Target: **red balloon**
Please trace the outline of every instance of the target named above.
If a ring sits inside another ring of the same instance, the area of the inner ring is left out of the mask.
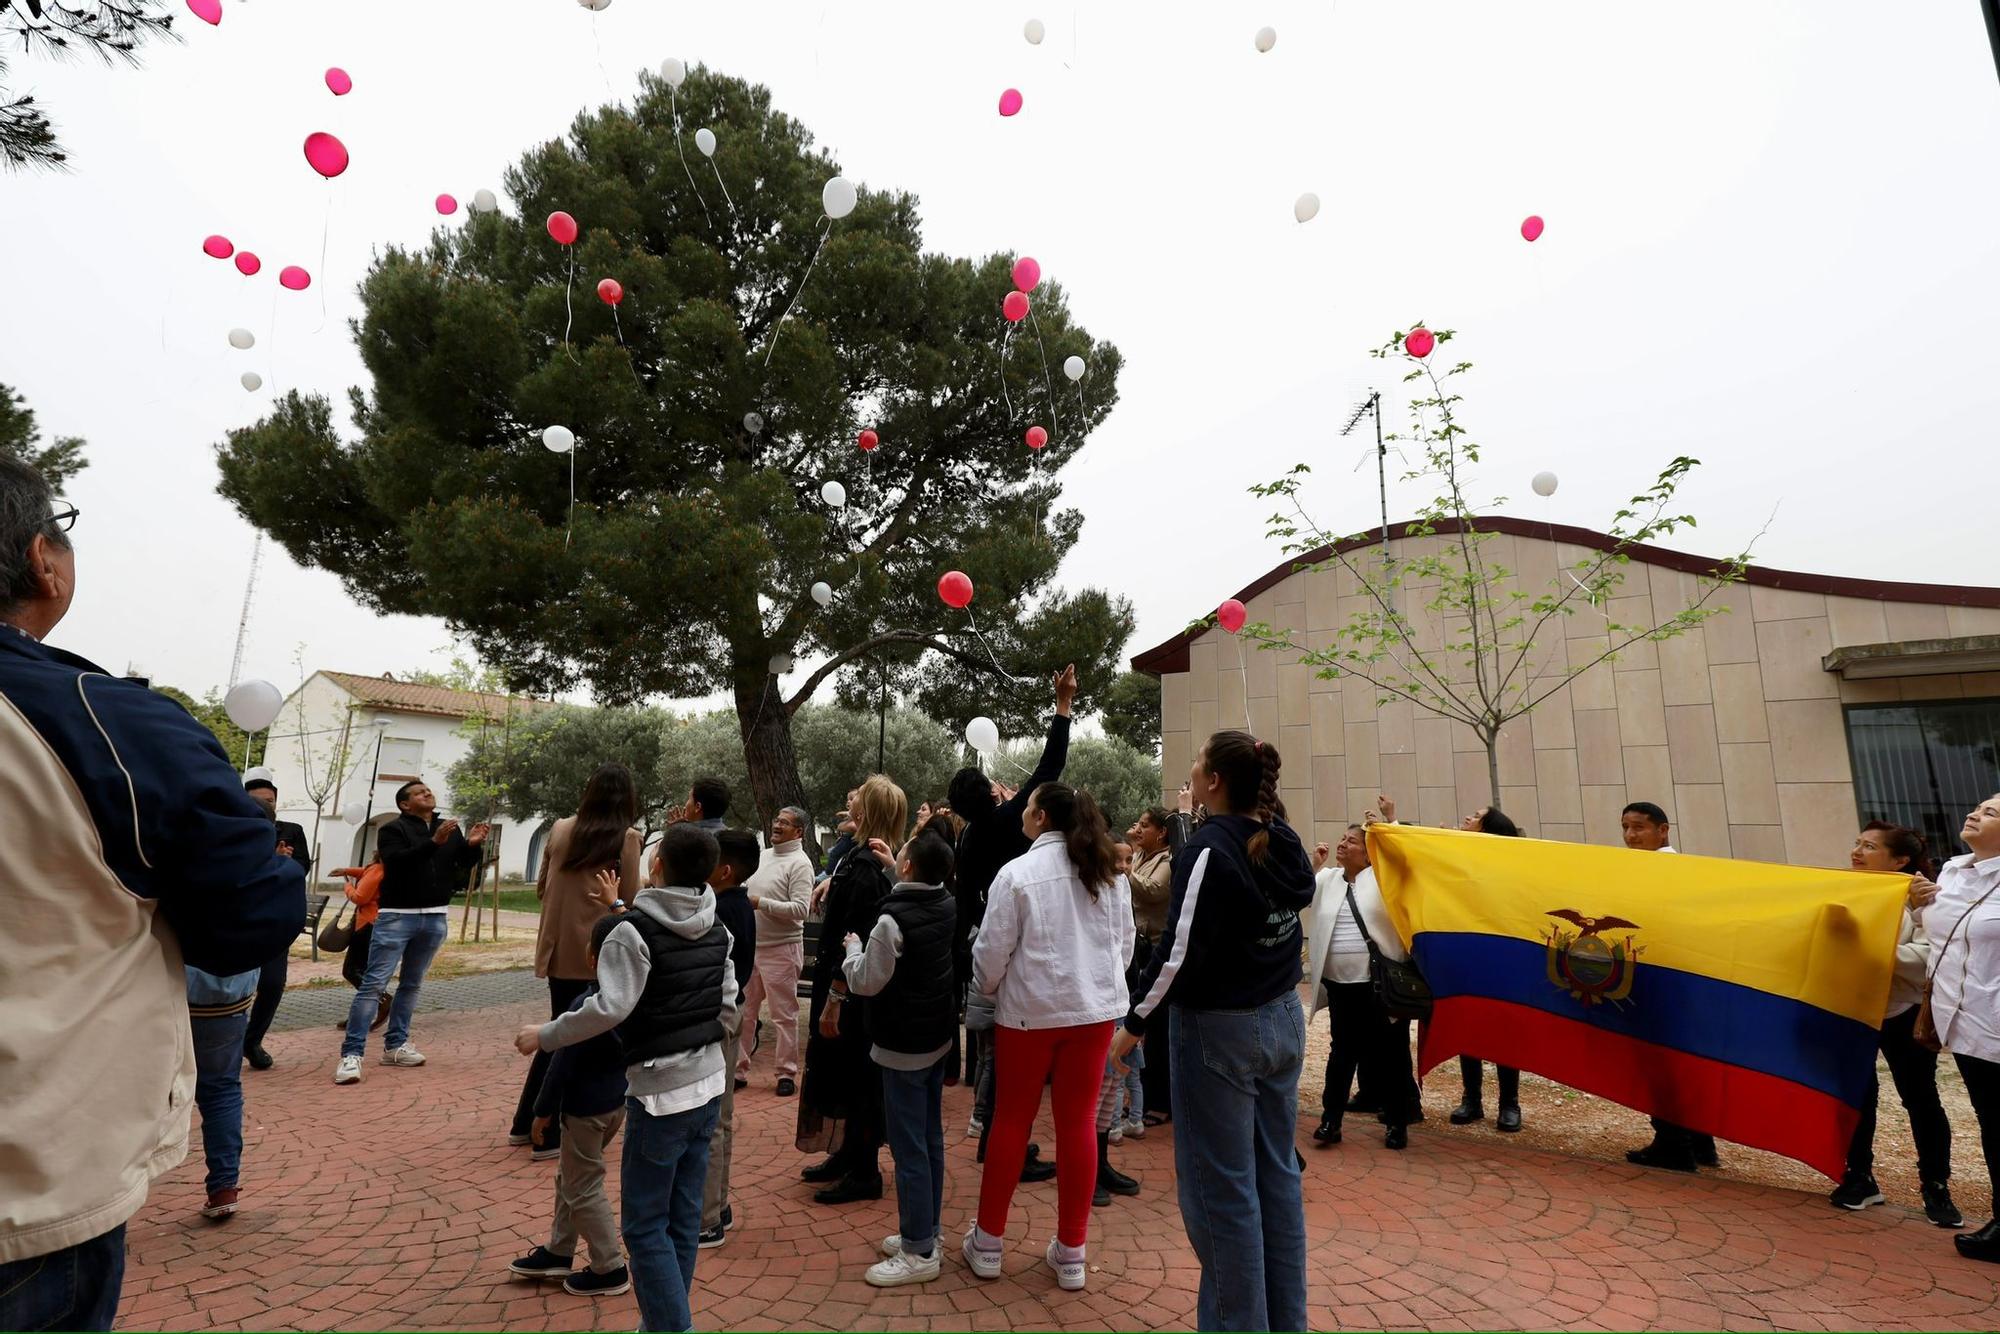
[[[1030,308],[1029,298],[1024,292],[1017,290],[1008,293],[1003,301],[1003,314],[1009,322],[1019,322],[1028,316]]]
[[[947,605],[957,609],[965,609],[973,599],[974,591],[972,582],[968,576],[954,569],[942,576],[938,583],[938,595]]]
[[[864,429],[859,434],[857,441],[859,448],[865,452],[871,452],[879,447],[879,435],[874,429]]]
[[[341,175],[347,168],[350,162],[348,151],[338,138],[326,132],[315,132],[308,135],[304,143],[304,153],[309,163],[316,172],[329,179]]]
[[[214,259],[227,259],[234,253],[234,245],[225,237],[218,234],[208,236],[203,243],[203,252]]]
[[[1011,274],[1015,287],[1023,293],[1029,292],[1038,286],[1041,276],[1041,272],[1038,262],[1031,257],[1023,257],[1014,264]]]
[[[221,0],[187,0],[187,6],[194,15],[210,25],[219,25],[222,18]]]
[[[310,274],[303,268],[295,265],[282,268],[279,277],[280,284],[289,290],[302,291],[309,287],[311,282]]]
[[[616,306],[623,300],[624,290],[619,282],[615,278],[606,277],[597,284],[596,290],[600,300],[609,305]]]
[[[1543,219],[1538,215],[1531,215],[1522,222],[1520,232],[1525,241],[1532,242],[1537,241],[1543,233],[1545,224]]]
[[[569,245],[574,243],[579,233],[578,225],[573,217],[566,212],[558,210],[549,215],[546,225],[549,235],[560,244]]]
[[[455,214],[459,206],[455,197],[449,193],[441,193],[435,198],[434,205],[437,212],[441,215],[449,216]]]
[[[1218,624],[1228,633],[1233,635],[1239,633],[1247,621],[1247,609],[1241,601],[1233,598],[1222,601],[1216,612]]]
[[[255,253],[245,250],[237,253],[234,260],[235,266],[239,272],[246,276],[252,276],[259,272],[261,265],[261,261]]]
[[[343,96],[349,93],[353,86],[351,78],[343,68],[331,67],[325,71],[324,79],[327,87],[336,96]]]
[[[1025,438],[1027,446],[1035,451],[1041,449],[1047,444],[1048,438],[1047,431],[1039,425],[1032,425],[1026,432]]]
[[[1432,351],[1435,345],[1435,336],[1427,329],[1420,326],[1411,330],[1405,337],[1403,341],[1404,350],[1410,355],[1419,359],[1427,357]]]

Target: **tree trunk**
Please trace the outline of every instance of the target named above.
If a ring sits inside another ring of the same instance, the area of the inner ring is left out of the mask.
[[[1498,731],[1480,733],[1486,752],[1490,791],[1489,806],[1493,809],[1504,809],[1501,804],[1497,754],[1497,743]]]
[[[798,772],[797,761],[790,729],[790,717],[779,689],[779,680],[759,664],[755,671],[738,671],[735,694],[746,766],[760,820],[767,831],[773,816],[786,805],[807,808],[815,823],[806,830],[807,843],[817,851],[818,845],[816,822],[818,814],[809,809]]]

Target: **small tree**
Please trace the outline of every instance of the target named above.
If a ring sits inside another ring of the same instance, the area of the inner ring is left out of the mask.
[[[0,383],[0,453],[18,458],[36,469],[54,490],[60,491],[67,482],[87,466],[84,455],[85,441],[79,437],[58,436],[44,447],[33,409],[27,406],[24,396]]]
[[[1678,486],[1699,460],[1678,456],[1609,522],[1610,546],[1558,571],[1547,588],[1521,588],[1519,574],[1483,551],[1494,532],[1483,530],[1469,494],[1468,466],[1479,462],[1479,450],[1455,419],[1460,398],[1446,384],[1472,368],[1463,361],[1443,371],[1405,351],[1400,333],[1371,354],[1410,366],[1403,380],[1422,385],[1410,406],[1412,430],[1385,438],[1415,445],[1423,459],[1405,478],[1433,480],[1441,489],[1401,531],[1404,538],[1448,538],[1435,554],[1397,555],[1384,528],[1372,558],[1354,558],[1378,539],[1370,532],[1339,538],[1309,517],[1297,497],[1309,467],[1301,462],[1278,481],[1251,487],[1252,494],[1281,498],[1288,507],[1272,516],[1267,532],[1304,558],[1295,570],[1341,570],[1356,580],[1364,606],[1336,630],[1333,645],[1317,650],[1297,643],[1292,630],[1255,622],[1241,632],[1264,649],[1294,652],[1323,678],[1354,678],[1377,692],[1378,704],[1401,700],[1470,728],[1485,748],[1492,805],[1500,805],[1498,742],[1503,729],[1598,664],[1611,662],[1634,643],[1674,639],[1729,608],[1711,603],[1720,590],[1742,579],[1749,551],[1720,562],[1702,577],[1699,594],[1690,605],[1650,625],[1622,624],[1609,616],[1634,548],[1697,522],[1692,515],[1669,512]],[[1606,647],[1536,675],[1534,653],[1543,635],[1586,607],[1604,615]],[[1454,336],[1444,329],[1434,334],[1439,349]]]
[[[356,707],[351,703],[346,707],[338,727],[329,733],[308,729],[304,706],[305,691],[301,689],[294,694],[293,722],[296,730],[301,772],[301,792],[312,801],[314,809],[311,849],[316,863],[320,846],[319,835],[326,802],[343,784],[348,774],[354,742],[353,723]],[[295,649],[294,661],[301,681],[309,679],[304,664],[304,644]]]
[[[268,743],[269,731],[260,732],[254,740],[229,718],[220,691],[212,687],[201,701],[174,686],[156,685],[153,689],[180,704],[215,736],[231,762],[247,769],[263,762]]]
[[[1062,780],[1067,785],[1090,792],[1104,812],[1116,840],[1141,811],[1157,803],[1163,786],[1159,760],[1116,738],[1077,737],[1070,746]],[[1041,754],[1042,741],[1020,740],[1003,747],[997,764],[986,767],[991,775],[1013,787],[1025,779]]]
[[[1114,680],[1104,699],[1102,710],[1102,724],[1106,733],[1148,756],[1159,753],[1162,727],[1160,687],[1158,681],[1145,673],[1127,670]]]
[[[148,40],[173,38],[173,17],[162,0],[0,0],[0,45],[60,59],[86,53],[96,55],[108,65],[120,61],[135,66],[140,62],[139,49]],[[13,97],[0,90],[0,163],[16,169],[34,166],[61,170],[67,160],[50,121],[31,95]],[[0,79],[6,76],[5,58],[0,56]]]
[[[468,752],[447,773],[454,800],[463,810],[503,814],[519,822],[566,815],[576,810],[586,783],[599,764],[607,760],[623,761],[632,772],[639,798],[641,830],[649,833],[663,824],[667,803],[679,799],[661,787],[660,765],[672,716],[657,708],[591,708],[565,706],[518,714],[508,724],[472,719],[461,732],[471,742]]]

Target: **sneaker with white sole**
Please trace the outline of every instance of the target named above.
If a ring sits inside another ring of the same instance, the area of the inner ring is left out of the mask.
[[[892,1233],[885,1237],[878,1245],[878,1252],[885,1257],[900,1255],[903,1251],[902,1239],[900,1233]],[[933,1240],[933,1252],[936,1253],[936,1249],[941,1243],[941,1231]]]
[[[936,1280],[941,1274],[941,1261],[935,1249],[929,1257],[919,1257],[900,1251],[871,1266],[864,1275],[866,1282],[874,1287],[892,1287]]]
[[[337,1085],[357,1084],[361,1079],[361,1058],[357,1056],[341,1056],[332,1080]]]
[[[1066,1291],[1079,1291],[1084,1289],[1086,1280],[1086,1264],[1084,1260],[1064,1261],[1059,1259],[1057,1253],[1059,1242],[1052,1238],[1045,1252],[1045,1261],[1055,1274],[1059,1288]]]
[[[415,1067],[424,1065],[427,1059],[416,1049],[407,1043],[392,1050],[385,1050],[381,1058],[381,1063],[390,1066]]]
[[[1003,1251],[985,1251],[976,1246],[973,1231],[967,1231],[962,1244],[962,1254],[968,1267],[977,1278],[988,1280],[997,1279],[1002,1275]]]
[[[1107,1132],[1107,1142],[1114,1145],[1122,1143],[1125,1133],[1125,1123],[1121,1121],[1114,1121]]]
[[[1143,1139],[1146,1134],[1147,1128],[1142,1117],[1133,1117],[1123,1123],[1123,1136],[1128,1139]]]
[[[977,1138],[986,1132],[984,1125],[977,1117],[968,1119],[966,1138]]]

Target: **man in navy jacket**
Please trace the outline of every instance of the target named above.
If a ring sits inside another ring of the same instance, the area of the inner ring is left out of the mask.
[[[255,970],[300,931],[305,912],[303,872],[275,850],[270,818],[248,795],[215,737],[174,701],[41,642],[67,612],[76,588],[76,565],[67,532],[76,517],[31,467],[0,454],[0,831],[0,1122],[10,1146],[0,1157],[0,1328],[108,1329],[115,1316],[124,1263],[124,1223],[143,1205],[151,1180],[186,1156],[195,1074],[183,963],[221,976]]]

